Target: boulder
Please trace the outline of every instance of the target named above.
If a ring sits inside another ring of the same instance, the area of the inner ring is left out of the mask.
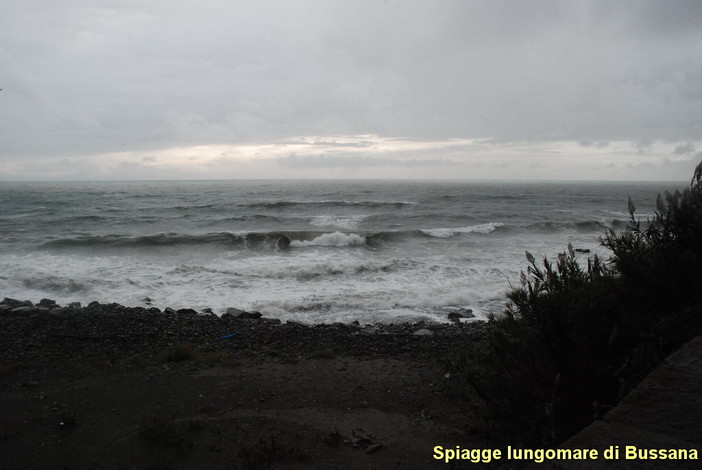
[[[2,304],[8,305],[12,307],[17,307],[24,306],[23,302],[16,299],[10,298],[5,297],[3,301],[2,300]]]
[[[257,312],[244,312],[238,315],[238,318],[243,319],[259,319],[263,316],[262,315],[261,313],[256,311]]]
[[[12,309],[12,313],[17,314],[27,314],[34,313],[38,310],[36,308],[29,306],[19,306],[21,307],[16,307]]]
[[[184,308],[182,309],[178,309],[177,312],[178,314],[187,315],[197,315],[198,313],[196,310],[188,308]]]
[[[38,305],[41,306],[49,307],[53,307],[57,305],[55,300],[50,299],[46,298],[42,298],[39,303]]]
[[[177,312],[177,311],[170,307],[166,307],[163,312],[163,313],[168,314],[176,314]]]
[[[248,313],[246,311],[241,309],[235,308],[229,307],[231,308],[227,308],[226,313],[228,315],[238,316],[244,313]]]
[[[368,335],[373,335],[378,334],[379,330],[379,329],[371,325],[367,325],[359,331],[361,334]]]
[[[421,329],[414,332],[413,335],[418,336],[430,336],[434,334],[433,331],[432,331],[428,329]]]
[[[281,249],[288,249],[290,246],[291,241],[287,236],[283,235],[276,242],[276,248]]]
[[[454,322],[460,322],[460,319],[465,318],[474,318],[475,316],[473,313],[472,309],[466,309],[461,308],[461,309],[448,313],[448,319]]]

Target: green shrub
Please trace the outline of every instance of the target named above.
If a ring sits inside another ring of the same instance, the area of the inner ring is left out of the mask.
[[[456,375],[471,399],[478,400],[486,428],[500,440],[527,445],[554,445],[573,434],[611,407],[663,359],[699,332],[702,325],[702,301],[698,298],[702,288],[702,162],[696,169],[690,188],[659,196],[655,216],[644,225],[636,218],[634,205],[629,202],[630,224],[623,233],[608,232],[602,239],[602,244],[613,252],[607,263],[595,256],[588,259],[586,268],[580,266],[571,247],[553,263],[545,258],[540,265],[529,252],[527,272],[522,274],[520,287],[511,291],[506,311],[489,319],[487,341],[471,348],[462,359]]]
[[[592,418],[592,404],[602,385],[595,377],[609,352],[608,344],[618,316],[612,296],[616,281],[608,267],[597,257],[588,260],[587,269],[580,268],[573,251],[570,246],[568,252],[560,254],[554,266],[547,258],[539,267],[533,255],[527,253],[529,267],[521,279],[521,286],[510,293],[507,308],[502,314],[490,316],[487,342],[463,361],[462,371],[471,393],[478,396],[487,410],[486,422],[499,439],[536,445],[547,445],[587,424]]]
[[[275,440],[272,436],[267,439],[261,438],[258,442],[250,446],[246,446],[242,445],[239,454],[240,464],[238,468],[254,470],[266,470],[274,468],[277,464],[286,463],[297,463],[297,465],[292,465],[292,468],[302,468],[299,463],[308,457],[300,452],[298,448]]]
[[[197,352],[188,344],[173,344],[162,351],[159,356],[160,362],[174,362],[191,361],[197,359]]]

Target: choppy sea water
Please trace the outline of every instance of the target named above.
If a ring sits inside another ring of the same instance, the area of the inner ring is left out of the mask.
[[[503,308],[506,292],[519,283],[519,272],[526,268],[525,250],[539,256],[553,257],[569,245],[608,257],[597,239],[608,229],[623,230],[627,221],[627,199],[632,198],[642,219],[652,216],[657,193],[683,187],[685,183],[528,183],[319,181],[193,181],[183,182],[15,183],[0,183],[0,295],[35,301],[47,296],[61,303],[95,301],[177,308],[210,308],[219,313],[230,307],[261,311],[265,316],[315,323],[359,321],[363,323],[430,320],[446,321],[447,313],[458,308],[471,308],[478,318]]]

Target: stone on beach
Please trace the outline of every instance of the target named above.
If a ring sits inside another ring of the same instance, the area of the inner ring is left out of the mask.
[[[181,308],[183,309],[178,309],[177,312],[179,314],[192,315],[196,315],[199,313],[195,310],[190,308]]]
[[[243,313],[246,313],[246,311],[241,309],[230,307],[228,309],[227,307],[226,313],[222,316],[226,315],[237,316]]]
[[[460,322],[460,319],[474,318],[475,316],[472,309],[461,308],[461,309],[448,313],[448,319],[454,322]]]
[[[428,329],[421,329],[414,332],[413,335],[418,336],[430,336],[434,334],[434,332]]]

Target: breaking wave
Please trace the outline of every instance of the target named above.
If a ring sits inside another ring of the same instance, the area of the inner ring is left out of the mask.
[[[104,235],[82,235],[46,241],[40,245],[40,249],[59,250],[84,249],[131,249],[169,247],[188,247],[207,246],[219,249],[231,249],[242,248],[251,249],[264,248],[275,249],[291,247],[296,248],[317,246],[326,247],[336,247],[390,244],[416,237],[445,238],[460,236],[526,233],[553,233],[563,231],[574,231],[582,233],[601,233],[606,229],[623,227],[627,222],[615,219],[608,221],[550,222],[540,222],[528,224],[508,224],[500,222],[494,222],[454,228],[435,228],[412,230],[390,230],[370,232],[314,231],[213,232],[201,234],[163,233],[139,236],[114,234]],[[344,221],[357,220],[341,218]]]
[[[317,246],[337,247],[344,246],[351,246],[366,245],[366,237],[354,233],[346,234],[338,231],[333,233],[326,233],[311,240],[295,240],[291,241],[290,246],[296,247]]]
[[[486,234],[493,232],[498,227],[504,226],[504,223],[493,223],[489,223],[457,228],[446,228],[428,229],[420,230],[421,233],[428,236],[438,238],[447,238],[459,234],[475,233]]]

